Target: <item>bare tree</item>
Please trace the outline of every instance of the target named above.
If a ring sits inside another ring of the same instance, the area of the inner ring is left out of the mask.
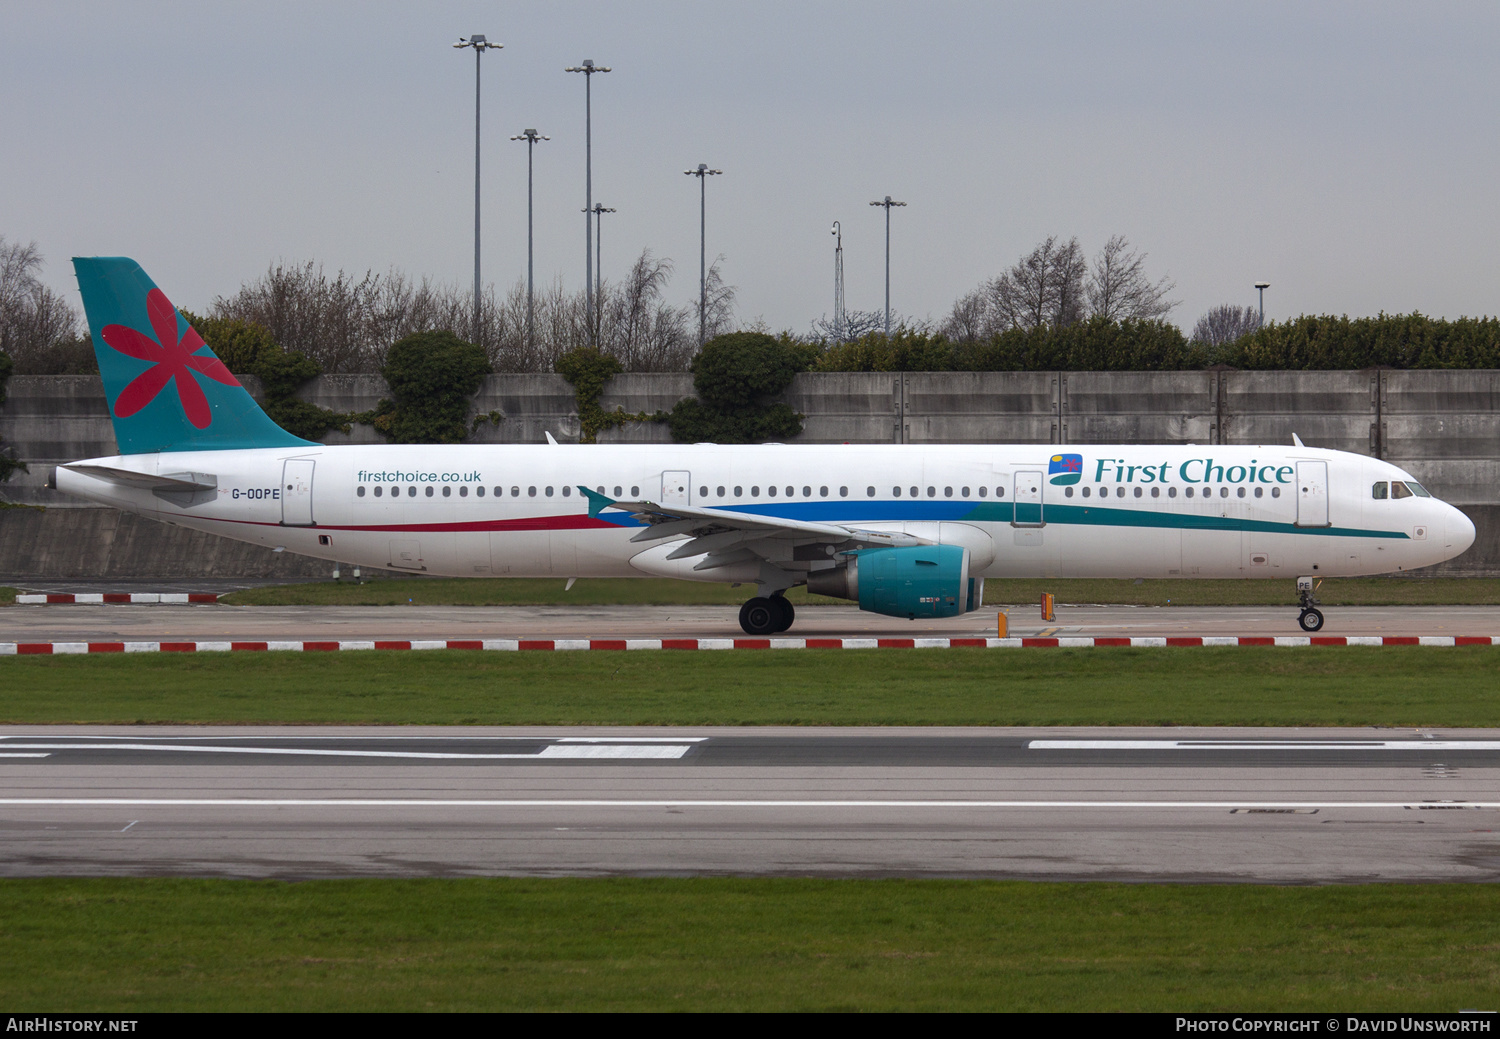
[[[723,280],[720,269],[725,257],[720,254],[709,267],[706,278],[705,334],[708,339],[734,330],[734,308],[737,292],[736,287],[726,284]]]
[[[885,311],[852,311],[846,310],[842,332],[842,341],[851,342],[871,333],[885,331]],[[812,333],[814,337],[836,343],[840,341],[833,321],[825,317],[813,322]],[[912,327],[912,320],[893,314],[893,327],[900,326]]]
[[[1087,294],[1091,316],[1113,321],[1156,319],[1164,319],[1179,302],[1168,299],[1176,284],[1167,277],[1152,283],[1144,271],[1145,254],[1131,251],[1127,238],[1115,234],[1106,244],[1094,260],[1088,276]]]
[[[603,349],[619,359],[627,371],[684,371],[697,347],[691,329],[693,307],[674,308],[664,301],[664,292],[673,270],[670,259],[654,257],[648,249],[643,251],[620,286],[607,285],[603,295],[601,341]]]
[[[1196,324],[1191,337],[1192,341],[1216,348],[1227,346],[1242,337],[1258,330],[1262,325],[1256,308],[1225,304],[1221,304],[1210,309]]]
[[[59,347],[77,339],[78,315],[62,296],[41,283],[38,274],[44,261],[35,243],[8,243],[0,235],[0,351],[10,355],[18,372],[26,373],[44,370],[50,357]]]

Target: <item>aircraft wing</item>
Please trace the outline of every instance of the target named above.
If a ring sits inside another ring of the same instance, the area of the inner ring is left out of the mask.
[[[693,569],[710,569],[764,553],[756,550],[756,545],[770,540],[794,541],[801,545],[828,545],[844,551],[880,547],[900,547],[930,544],[928,540],[905,533],[864,529],[847,525],[804,521],[728,510],[663,504],[646,501],[618,501],[581,485],[579,489],[588,498],[591,518],[608,508],[625,511],[647,526],[630,540],[634,542],[650,542],[683,535],[689,538],[667,555],[668,560],[706,555]]]

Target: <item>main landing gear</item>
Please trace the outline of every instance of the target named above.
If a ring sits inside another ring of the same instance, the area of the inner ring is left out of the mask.
[[[1316,608],[1318,601],[1314,596],[1315,589],[1313,577],[1298,577],[1297,585],[1301,610],[1298,623],[1305,632],[1314,633],[1322,629],[1324,622],[1324,614]]]
[[[794,606],[778,591],[769,597],[756,597],[747,601],[740,610],[739,618],[742,629],[748,634],[754,636],[764,636],[786,631],[791,627],[795,615]]]

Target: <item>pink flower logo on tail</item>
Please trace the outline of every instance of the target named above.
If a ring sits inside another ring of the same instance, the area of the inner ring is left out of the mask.
[[[118,418],[129,418],[151,403],[170,381],[175,383],[178,399],[189,422],[197,429],[206,429],[212,423],[212,410],[204,393],[194,376],[194,371],[229,387],[240,385],[224,364],[212,355],[199,355],[195,352],[206,345],[193,328],[179,342],[178,333],[178,313],[161,290],[153,288],[147,295],[148,316],[157,338],[153,340],[136,329],[117,324],[107,325],[102,331],[102,339],[114,350],[132,358],[151,362],[152,366],[129,383],[115,400],[114,411]]]

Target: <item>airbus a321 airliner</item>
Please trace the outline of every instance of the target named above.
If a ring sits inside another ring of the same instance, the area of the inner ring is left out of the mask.
[[[295,437],[274,424],[138,265],[126,257],[73,260],[121,453],[59,466],[55,486],[72,495],[216,535],[350,564],[452,576],[661,577],[755,585],[756,593],[740,610],[740,625],[753,636],[785,631],[794,619],[784,590],[799,585],[889,616],[935,618],[958,616],[981,606],[984,578],[1052,577],[1297,579],[1302,629],[1316,632],[1324,622],[1313,595],[1316,578],[1403,572],[1454,558],[1474,542],[1474,524],[1395,465],[1365,456],[1301,446],[1100,445],[1070,449],[1041,445],[322,445]]]

